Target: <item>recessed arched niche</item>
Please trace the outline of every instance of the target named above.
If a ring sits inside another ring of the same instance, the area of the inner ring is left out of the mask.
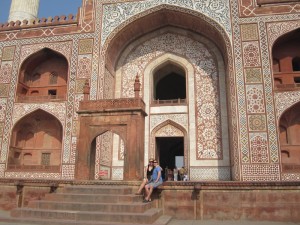
[[[172,62],[168,61],[154,70],[153,73],[153,103],[160,104],[167,104],[186,103],[186,77],[185,70],[180,66]]]
[[[66,58],[61,54],[50,49],[45,48],[28,57],[22,64],[20,68],[19,75],[19,79],[17,91],[17,102],[28,102],[51,101],[58,101],[66,99],[67,86],[68,68],[68,62]]]
[[[52,172],[59,171],[61,162],[62,140],[63,130],[60,121],[52,115],[42,110],[37,110],[24,117],[16,123],[12,132],[9,153],[8,165],[7,169],[10,170],[50,171]]]
[[[300,40],[300,29],[297,29],[286,34],[280,37],[275,43],[272,50],[272,60],[273,64],[272,68],[273,72],[275,89],[279,90],[294,89],[300,88],[300,48],[299,44]]]
[[[283,167],[284,172],[291,172],[300,171],[300,116],[299,111],[300,113],[300,103],[297,103],[286,111],[284,113],[281,117],[279,121],[279,128],[280,134],[279,136],[281,152],[281,160]]]

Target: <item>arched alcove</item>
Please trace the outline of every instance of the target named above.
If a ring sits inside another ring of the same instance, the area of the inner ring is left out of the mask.
[[[272,49],[273,67],[274,85],[278,90],[282,90],[299,88],[300,78],[300,48],[299,44],[300,40],[300,28],[290,32],[278,38],[274,44]],[[281,83],[278,82],[280,79]]]
[[[295,169],[299,171],[300,165],[300,138],[299,140],[300,134],[300,103],[297,103],[284,112],[280,118],[279,123],[280,136],[279,141],[280,139],[281,155],[281,159],[284,172],[293,172]]]
[[[169,61],[154,70],[153,73],[153,99],[155,103],[176,103],[185,102],[186,98],[186,79],[185,70],[180,66],[173,62]]]
[[[60,170],[62,145],[62,134],[63,132],[61,124],[57,118],[50,114],[42,110],[36,110],[19,120],[15,125],[12,131],[9,154],[8,169],[42,171],[47,170],[51,171],[56,171]]]
[[[28,57],[23,63],[20,68],[19,75],[19,80],[17,90],[17,97],[19,102],[30,102],[62,100],[66,99],[67,84],[68,70],[68,64],[67,60],[64,56],[59,53],[47,48],[45,48]]]

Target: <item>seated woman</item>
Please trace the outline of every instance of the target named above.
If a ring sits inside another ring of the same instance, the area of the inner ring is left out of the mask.
[[[146,184],[145,188],[145,192],[146,196],[143,202],[150,202],[151,200],[151,195],[154,189],[161,185],[163,182],[161,175],[162,168],[161,170],[161,168],[158,164],[156,160],[153,161],[154,167],[154,168],[153,172],[152,177],[148,184]]]
[[[149,163],[145,169],[145,173],[143,173],[147,175],[145,176],[147,177],[143,178],[143,180],[138,190],[135,194],[138,195],[140,195],[142,191],[142,190],[145,186],[151,179],[151,178],[153,171],[154,168],[153,163],[153,159],[149,159]]]

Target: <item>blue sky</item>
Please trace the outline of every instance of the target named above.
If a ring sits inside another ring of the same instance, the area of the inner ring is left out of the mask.
[[[44,17],[46,18],[50,16],[54,17],[54,16],[58,15],[58,16],[62,15],[66,15],[71,14],[69,13],[75,14],[77,13],[78,7],[80,7],[82,3],[82,0],[40,0],[39,12],[38,17],[40,18]],[[0,0],[0,23],[2,23],[7,22],[8,16],[9,13],[11,0]]]

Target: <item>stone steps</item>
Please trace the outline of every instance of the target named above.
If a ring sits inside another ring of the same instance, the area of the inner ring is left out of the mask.
[[[88,202],[117,203],[123,202],[124,203],[128,203],[141,202],[141,196],[133,195],[134,194],[126,195],[118,195],[98,194],[80,194],[70,193],[72,194],[66,193],[57,193],[53,194],[48,194],[45,196],[45,200],[58,201],[66,201],[71,202],[73,201]]]
[[[14,209],[11,213],[11,217],[6,218],[7,224],[18,224],[65,225],[69,224],[86,225],[125,225],[148,224],[154,224],[165,225],[170,221],[171,217],[163,216],[162,209],[155,208],[155,202],[142,203],[142,195],[134,195],[132,188],[119,186],[98,186],[94,185],[78,186],[74,185],[65,187],[57,193],[47,194],[44,199],[29,202],[28,207]]]
[[[110,222],[127,223],[148,224],[152,224],[156,220],[163,214],[161,209],[152,208],[142,213],[129,213],[121,212],[123,213],[107,212],[100,212],[78,211],[56,210],[40,209],[24,208],[20,208],[15,210],[12,214],[13,217],[26,218],[32,218],[41,219],[45,220],[60,219],[66,220],[72,222],[81,221],[93,221]]]
[[[123,203],[108,203],[102,202],[98,203],[76,202],[77,201],[69,202],[60,202],[52,201],[40,200],[38,201],[34,201],[30,202],[28,207],[30,208],[43,209],[56,210],[89,211],[115,212],[132,212],[141,213],[151,208],[153,204],[145,204],[140,201],[141,202],[134,202],[129,204]]]

